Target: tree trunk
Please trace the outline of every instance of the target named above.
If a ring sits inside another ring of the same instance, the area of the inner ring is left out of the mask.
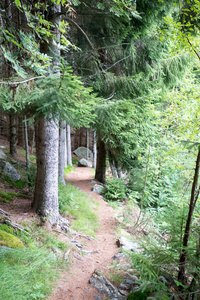
[[[179,267],[178,280],[184,284],[186,283],[185,272],[185,266],[187,254],[187,248],[189,239],[193,213],[196,203],[197,202],[200,190],[200,186],[197,191],[198,178],[199,174],[200,154],[200,146],[199,148],[196,163],[195,171],[194,176],[192,188],[188,215],[185,230],[183,240],[183,247],[181,255],[180,254]]]
[[[10,114],[10,140],[9,138],[10,144],[10,153],[13,157],[15,160],[17,157],[17,116],[13,114]]]
[[[58,158],[59,134],[58,123],[50,119],[52,118],[50,114],[48,120],[40,119],[37,125],[36,150],[37,160],[37,172],[33,207],[37,213],[43,216],[48,218],[49,222],[52,224],[56,223],[59,217],[58,192]],[[52,61],[51,70],[59,75],[59,59],[60,51],[55,42],[53,39],[49,39],[49,43],[43,41],[40,46],[42,52],[52,57]],[[60,19],[59,14],[61,11],[61,5],[51,4],[48,9],[47,19],[59,27]],[[58,42],[60,38],[58,29],[55,29],[54,36]]]
[[[21,115],[18,119],[18,139],[17,143],[19,147],[20,146],[25,149],[25,142],[24,131],[24,127],[23,118]]]
[[[114,159],[115,165],[117,172],[118,178],[121,178],[122,177],[122,173],[121,168],[118,163],[115,157]]]
[[[33,205],[32,205],[34,209],[38,214],[48,218],[48,219],[52,224],[56,223],[59,215],[58,206],[58,149],[59,133],[57,124],[41,118],[36,126],[36,144],[37,166],[37,172]]]
[[[97,151],[98,149],[97,158],[97,164],[96,168],[95,179],[104,184],[105,184],[106,180],[106,151],[104,142],[99,138],[97,144]]]
[[[65,162],[65,157],[66,149],[65,151],[66,145],[66,121],[60,121],[59,128],[59,172],[58,170],[59,176],[59,183],[61,183],[65,185],[65,176],[64,172]]]
[[[86,135],[87,142],[86,151],[86,158],[88,161],[89,157],[89,128],[87,128]]]
[[[29,152],[28,139],[28,135],[27,124],[26,117],[25,115],[24,124],[24,130],[25,142],[26,158],[26,168],[28,171],[29,167]]]
[[[97,153],[97,149],[96,136],[96,131],[94,131],[93,141],[94,139],[93,148],[93,166],[96,170]]]
[[[70,125],[67,125],[67,160],[68,164],[72,166],[72,162],[71,147],[71,130]]]
[[[117,172],[115,168],[115,164],[113,156],[111,152],[109,150],[108,154],[110,167],[111,168],[112,176],[115,178],[117,178]]]

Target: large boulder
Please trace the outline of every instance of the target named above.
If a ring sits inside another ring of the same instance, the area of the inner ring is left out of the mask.
[[[74,154],[81,158],[86,158],[87,156],[87,150],[88,152],[88,158],[93,159],[93,154],[91,150],[85,147],[78,147],[75,151],[74,149]]]
[[[92,164],[88,161],[86,159],[82,158],[78,163],[78,166],[81,167],[87,167],[92,168]]]
[[[11,180],[15,182],[21,179],[21,178],[16,169],[8,162],[1,160],[0,161],[0,168],[2,168],[4,174],[8,175]]]
[[[0,160],[6,160],[7,158],[6,154],[0,149]]]

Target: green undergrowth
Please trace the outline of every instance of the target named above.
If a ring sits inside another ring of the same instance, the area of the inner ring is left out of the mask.
[[[98,207],[98,202],[93,200],[90,196],[82,192],[71,184],[67,183],[65,186],[61,184],[59,186],[59,208],[60,212],[66,217],[72,218],[70,224],[71,227],[75,230],[83,232],[92,236],[94,236],[96,231],[99,226],[98,217],[94,210]]]
[[[61,266],[58,261],[54,254],[46,249],[39,248],[41,249],[0,249],[0,271],[1,269],[0,280],[1,283],[0,288],[0,299],[8,300],[39,299],[44,299],[50,293],[51,289],[51,284],[58,276]]]
[[[64,168],[65,177],[66,176],[71,172],[74,171],[76,171],[76,168],[75,167],[68,164],[66,168]]]
[[[23,249],[7,248],[0,248],[0,268],[1,272],[0,277],[0,299],[9,300],[16,299],[14,300],[28,299],[44,299],[49,295],[52,289],[52,284],[59,275],[63,268],[67,268],[68,264],[63,260],[63,256],[69,247],[67,243],[59,240],[55,232],[50,232],[38,223],[39,221],[28,220],[23,223],[24,228],[28,233],[13,229],[13,228],[5,224],[0,224],[0,232],[8,233],[7,236],[14,236],[21,241],[25,247]],[[58,257],[52,250],[54,248],[58,249],[59,253],[60,253]]]
[[[0,191],[0,202],[4,202],[5,203],[13,201],[15,197],[22,198],[26,198],[27,196],[21,193],[9,192]]]
[[[72,157],[72,164],[76,165],[78,163],[79,159],[75,158],[76,157]]]

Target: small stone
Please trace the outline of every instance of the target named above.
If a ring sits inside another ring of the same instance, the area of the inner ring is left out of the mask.
[[[135,281],[129,279],[125,279],[124,282],[126,285],[131,285],[135,284]]]
[[[129,287],[125,284],[120,284],[119,288],[120,286],[120,289],[127,290],[128,288]]]
[[[101,300],[100,296],[96,295],[95,294],[94,299],[99,300]]]
[[[98,184],[95,184],[92,189],[92,191],[97,193],[100,194],[102,192],[103,188],[103,186]]]

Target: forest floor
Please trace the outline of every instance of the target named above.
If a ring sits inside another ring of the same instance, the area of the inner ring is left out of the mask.
[[[113,256],[120,251],[116,243],[116,235],[115,231],[116,227],[116,220],[114,216],[114,210],[103,199],[100,195],[92,191],[92,184],[91,182],[94,178],[91,171],[91,168],[76,167],[76,171],[70,172],[68,175],[66,180],[84,192],[95,201],[100,202],[96,211],[99,218],[99,228],[96,233],[96,237],[92,239],[88,239],[80,236],[74,236],[70,238],[83,245],[87,251],[85,255],[82,255],[81,251],[78,251],[76,247],[72,248],[70,252],[70,265],[68,270],[62,272],[61,276],[54,284],[54,291],[48,299],[51,300],[64,300],[105,299],[105,295],[101,295],[89,284],[89,280],[96,268],[105,274],[108,270],[110,265],[113,261]],[[25,220],[37,220],[38,218],[31,207],[31,199],[25,198],[16,198],[13,202],[7,203],[1,203],[1,209],[11,214],[10,219],[15,222],[21,223]],[[8,192],[9,190],[4,184],[0,182],[0,189]],[[19,154],[18,161],[24,162],[24,156]],[[3,145],[8,146],[6,141],[0,140],[0,144]],[[26,189],[22,192],[26,194]],[[59,238],[62,238],[61,233]]]
[[[74,185],[94,199],[98,201],[100,204],[96,213],[98,214],[100,226],[98,231],[96,233],[96,238],[92,240],[88,240],[83,238],[76,238],[80,243],[84,243],[88,250],[91,254],[82,256],[72,252],[71,259],[71,263],[70,272],[64,272],[58,282],[55,284],[56,288],[53,294],[49,299],[52,300],[74,300],[95,299],[94,296],[98,295],[100,299],[105,299],[105,296],[101,295],[89,284],[89,280],[95,269],[105,272],[107,267],[112,263],[112,257],[120,251],[116,244],[116,236],[115,232],[116,222],[113,209],[107,204],[99,194],[91,191],[91,181],[94,179],[90,168],[86,168],[76,167],[76,171],[68,173],[67,181]]]

